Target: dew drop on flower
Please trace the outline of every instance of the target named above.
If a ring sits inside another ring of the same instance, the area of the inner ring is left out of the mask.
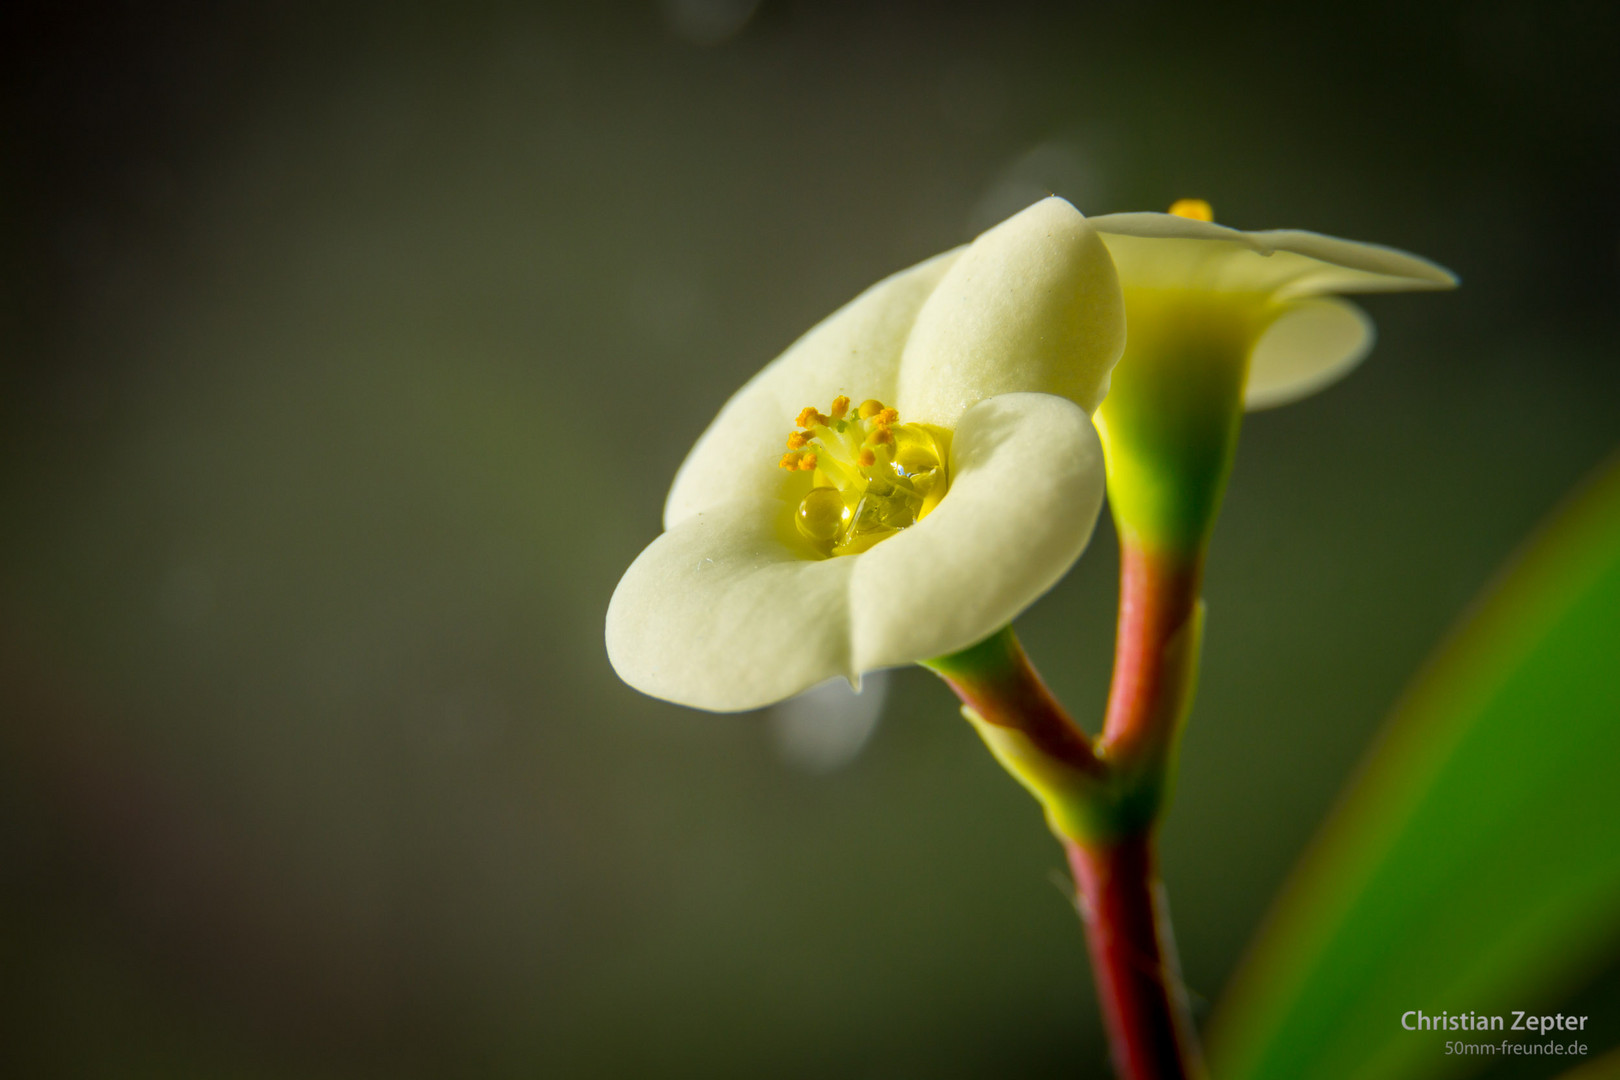
[[[849,398],[841,397],[834,401],[829,415],[809,406],[798,415],[799,430],[789,437],[790,452],[781,461],[782,468],[796,472],[812,471],[811,485],[796,505],[795,522],[799,532],[829,556],[856,554],[916,523],[935,507],[947,491],[947,434],[922,425],[900,423],[897,411],[869,398],[850,414]]]
[[[833,487],[815,487],[800,501],[796,514],[796,523],[801,533],[806,537],[820,543],[832,543],[845,527],[851,515],[838,489]]]

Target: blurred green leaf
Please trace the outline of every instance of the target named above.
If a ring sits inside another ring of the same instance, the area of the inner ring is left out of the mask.
[[[1446,1056],[1444,1043],[1473,1033],[1403,1031],[1404,1012],[1506,1014],[1515,1009],[1542,1009],[1613,954],[1620,932],[1620,530],[1620,460],[1615,460],[1544,527],[1446,642],[1387,723],[1369,759],[1290,880],[1210,1027],[1213,1073],[1224,1080],[1424,1076],[1464,1071],[1473,1060]]]
[[[1620,1077],[1620,1047],[1613,1051],[1586,1062],[1558,1075],[1557,1080],[1615,1080]]]

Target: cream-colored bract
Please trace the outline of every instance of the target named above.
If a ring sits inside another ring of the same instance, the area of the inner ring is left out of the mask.
[[[1261,409],[1297,400],[1341,378],[1371,351],[1374,326],[1359,308],[1334,294],[1447,289],[1456,286],[1455,275],[1434,263],[1403,251],[1296,230],[1246,232],[1173,214],[1121,213],[1089,219],[1108,245],[1128,300],[1133,290],[1180,290],[1201,295],[1222,294],[1254,309],[1255,334],[1243,401],[1248,409]]]
[[[884,280],[823,322],[757,375],[728,402],[679,470],[665,506],[665,532],[630,566],[608,607],[606,638],[610,660],[625,682],[651,695],[709,710],[734,711],[769,705],[827,679],[926,659],[964,648],[999,629],[1060,579],[1088,542],[1104,491],[1103,456],[1089,415],[1102,399],[1124,341],[1123,305],[1112,260],[1087,220],[1062,199],[1050,197],[961,247]],[[904,422],[930,424],[950,432],[949,492],[929,516],[860,554],[824,559],[788,527],[799,479],[776,466],[794,417],[806,405],[822,407],[837,395],[879,399],[897,408]]]

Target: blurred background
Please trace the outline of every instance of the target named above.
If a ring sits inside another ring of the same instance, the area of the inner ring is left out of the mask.
[[[769,713],[713,717],[644,698],[616,681],[600,644],[604,607],[622,570],[655,534],[672,471],[727,395],[810,325],[879,277],[957,243],[1050,191],[1095,214],[1205,197],[1238,228],[1301,227],[1413,249],[1461,274],[1458,294],[1369,298],[1382,343],[1350,380],[1297,406],[1250,416],[1209,572],[1208,654],[1163,850],[1186,972],[1203,1013],[1405,681],[1526,533],[1620,437],[1620,105],[1616,7],[1598,2],[1258,5],[1241,15],[1178,3],[939,5],[669,0],[619,5],[15,3],[0,24],[0,927],[0,1067],[17,1076],[1101,1076],[1106,1058],[1061,856],[1029,799],[994,766],[942,686],[915,670]],[[1106,694],[1117,561],[1106,522],[1082,563],[1019,623],[1035,661],[1080,716],[1093,720]],[[1620,1036],[1614,977],[1583,991],[1610,1000],[1595,1045]]]

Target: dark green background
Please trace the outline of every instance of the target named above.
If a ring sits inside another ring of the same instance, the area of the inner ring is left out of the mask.
[[[1102,1075],[1103,1052],[1079,933],[1034,804],[994,767],[941,686],[917,671],[893,678],[884,721],[863,756],[829,776],[784,763],[759,716],[709,717],[643,698],[616,681],[601,650],[602,613],[619,573],[654,534],[671,473],[728,393],[811,324],[880,276],[955,244],[1049,190],[1096,214],[1203,196],[1239,228],[1302,227],[1414,249],[1460,273],[1459,294],[1371,298],[1382,344],[1349,381],[1299,405],[1250,417],[1211,563],[1205,671],[1163,848],[1189,985],[1214,999],[1273,893],[1406,679],[1521,537],[1620,437],[1620,106],[1615,8],[1601,3],[1209,6],[1165,4],[763,4],[732,36],[712,43],[689,15],[735,4],[609,5],[15,5],[0,22],[0,1009],[0,1062],[26,1075],[328,1077],[499,1075],[883,1076]],[[1037,663],[1081,715],[1094,718],[1105,692],[1116,562],[1106,525],[1074,573],[1019,624]],[[1620,1006],[1593,1015],[1593,1045],[1620,1042]]]

